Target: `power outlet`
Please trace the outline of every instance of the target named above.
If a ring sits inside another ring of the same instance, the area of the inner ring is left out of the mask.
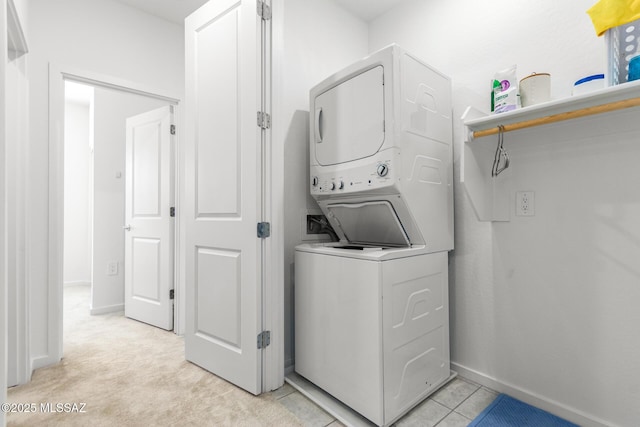
[[[532,191],[517,191],[516,194],[516,216],[535,216],[535,193]]]
[[[108,263],[108,268],[107,275],[113,276],[118,274],[118,263],[117,261],[113,261]]]

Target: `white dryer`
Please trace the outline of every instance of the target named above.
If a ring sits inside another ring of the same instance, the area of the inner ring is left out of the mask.
[[[295,258],[295,368],[296,372],[378,425],[390,425],[449,379],[448,265],[447,251],[453,249],[453,227],[451,85],[448,78],[397,46],[393,45],[375,53],[326,79],[310,91],[310,191],[340,238],[340,243],[297,246]]]
[[[453,249],[453,197],[451,87],[449,79],[397,46],[392,45],[327,78],[310,90],[310,193],[315,198],[342,240],[354,242],[403,246],[424,245],[429,253]]]

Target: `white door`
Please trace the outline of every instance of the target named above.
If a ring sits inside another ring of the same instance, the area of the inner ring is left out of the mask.
[[[126,165],[125,240],[125,316],[168,330],[173,330],[173,300],[171,294],[174,287],[174,220],[171,214],[173,203],[173,152],[171,132],[172,116],[172,107],[168,106],[128,118],[126,122]]]
[[[207,3],[185,20],[186,64],[185,218],[186,236],[186,359],[255,394],[261,393],[261,352],[257,347],[257,338],[262,326],[261,263],[262,243],[256,232],[261,212],[262,177],[261,170],[261,131],[256,122],[256,114],[261,104],[260,68],[260,18],[256,14],[256,0],[216,0]]]

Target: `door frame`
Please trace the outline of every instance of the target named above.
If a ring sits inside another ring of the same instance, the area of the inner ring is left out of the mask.
[[[266,108],[272,115],[272,128],[266,134],[265,197],[265,221],[271,222],[271,237],[265,239],[263,302],[262,309],[264,330],[271,330],[271,344],[263,352],[262,386],[264,392],[275,390],[284,384],[285,371],[284,288],[284,269],[289,267],[284,265],[284,208],[284,167],[284,144],[287,127],[283,119],[283,95],[286,86],[283,74],[284,46],[284,36],[283,29],[285,0],[270,0],[272,15],[267,32],[267,62],[265,69]]]
[[[0,309],[0,323],[2,327],[2,345],[0,349],[5,348],[2,357],[2,384],[4,394],[8,386],[27,381],[30,376],[30,367],[28,331],[29,320],[28,313],[22,308],[27,305],[28,294],[26,285],[28,272],[26,249],[25,199],[27,150],[26,145],[28,120],[26,60],[29,50],[18,11],[13,0],[2,1],[2,21],[5,25],[0,27],[7,30],[1,34],[2,55],[5,59],[1,65],[0,80],[3,85],[0,98],[5,100],[0,109],[2,129],[6,129],[6,106],[7,92],[12,92],[17,115],[14,119],[17,133],[10,135],[19,143],[9,150],[4,142],[8,135],[2,134],[0,164],[12,164],[11,168],[5,169],[13,179],[13,190],[9,192],[4,180],[7,176],[0,178],[0,204],[3,208],[0,224],[6,223],[8,227],[0,229],[0,242],[8,242],[0,250],[0,293],[3,299]],[[7,91],[7,82],[11,79],[10,70],[12,75],[16,72],[22,73],[16,82],[12,82],[11,91]],[[13,369],[10,376],[8,368]]]
[[[141,84],[106,75],[50,63],[49,68],[49,141],[48,244],[48,321],[47,346],[48,350],[47,355],[32,359],[32,369],[59,362],[63,355],[63,256],[64,222],[64,84],[67,80],[158,99],[174,106],[174,119],[179,122],[179,97],[161,90],[150,88]],[[178,332],[184,327],[179,318],[183,315],[180,302],[183,298],[183,281],[179,280],[180,274],[180,246],[179,242],[180,224],[179,206],[180,194],[180,185],[179,178],[181,174],[179,155],[174,156],[176,215],[174,234],[175,238],[174,259],[175,264],[174,275],[175,291],[174,331]],[[179,131],[175,135],[175,142],[178,147]]]

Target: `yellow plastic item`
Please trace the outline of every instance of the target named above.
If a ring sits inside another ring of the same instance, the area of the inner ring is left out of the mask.
[[[640,19],[640,0],[601,0],[590,8],[587,12],[591,18],[596,32],[599,37],[607,30],[615,26],[623,25],[635,20]]]

